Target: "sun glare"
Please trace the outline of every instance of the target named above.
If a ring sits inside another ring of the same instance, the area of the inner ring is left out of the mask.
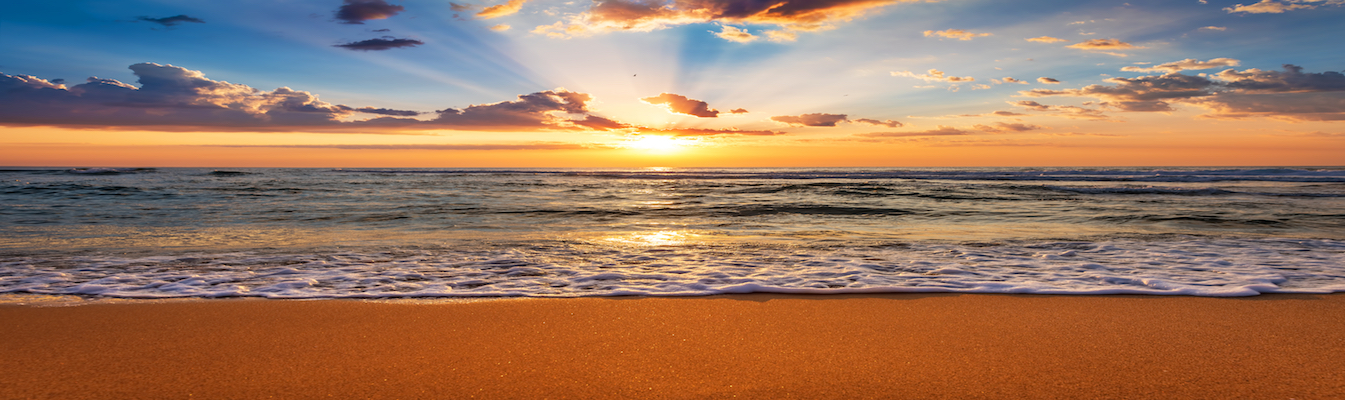
[[[624,146],[628,148],[645,150],[647,151],[665,153],[678,151],[684,149],[688,144],[686,141],[666,136],[646,135],[642,135],[626,142]]]

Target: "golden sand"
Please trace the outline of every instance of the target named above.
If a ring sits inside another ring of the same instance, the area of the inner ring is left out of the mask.
[[[1197,298],[1191,297],[902,294],[825,296],[736,295],[693,298],[602,298],[511,300],[448,303],[239,300],[102,304],[67,307],[0,306],[0,398],[102,399],[263,398],[578,398],[837,398],[1345,398],[1345,295],[1268,295],[1246,298]]]

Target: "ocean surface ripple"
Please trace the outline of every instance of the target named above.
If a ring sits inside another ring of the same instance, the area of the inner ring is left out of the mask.
[[[247,296],[281,298],[522,296],[551,297],[639,295],[674,296],[759,292],[810,293],[961,292],[976,293],[1248,295],[1263,293],[1323,293],[1345,291],[1345,168],[840,169],[335,169],[0,168],[0,293],[60,294],[138,298]]]

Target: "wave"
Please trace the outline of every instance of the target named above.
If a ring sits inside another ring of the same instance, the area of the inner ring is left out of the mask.
[[[630,295],[681,296],[760,292],[781,293],[890,293],[915,292],[1249,296],[1264,293],[1345,293],[1345,241],[1323,240],[1260,239],[1122,240],[1013,243],[909,243],[861,248],[819,248],[688,245],[684,246],[609,246],[578,244],[492,248],[283,254],[232,253],[168,255],[145,257],[85,256],[0,258],[0,293],[89,295],[136,298],[198,297],[341,298],[518,296],[539,297],[619,296]]]
[[[72,174],[95,175],[114,175],[127,174],[150,173],[157,172],[157,169],[153,168],[74,168],[66,171],[66,172]]]
[[[990,181],[1107,181],[1130,182],[1213,182],[1236,181],[1315,182],[1345,182],[1345,169],[1256,168],[1258,169],[1028,169],[1014,170],[992,169],[936,170],[855,169],[705,169],[649,170],[483,169],[335,169],[334,173],[383,174],[515,175],[556,175],[614,179],[778,179],[782,180],[849,179],[969,180]]]

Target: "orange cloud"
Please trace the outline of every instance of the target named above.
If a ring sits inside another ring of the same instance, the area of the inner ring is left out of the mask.
[[[679,114],[695,116],[705,118],[716,118],[720,113],[720,111],[708,108],[708,103],[703,101],[691,99],[680,95],[668,93],[661,93],[660,95],[641,99],[644,102],[655,105],[663,105],[671,112]],[[747,110],[738,109],[732,113],[745,112]]]
[[[754,41],[759,38],[743,29],[727,25],[723,25],[721,32],[710,31],[720,38],[731,41],[741,43],[746,43]]]
[[[1136,46],[1130,43],[1124,42],[1117,39],[1091,39],[1065,47],[1091,51],[1096,51],[1111,55],[1123,57],[1127,56],[1126,54],[1113,52],[1111,50],[1140,49],[1145,47]]]
[[[1132,66],[1124,67],[1120,70],[1130,72],[1163,72],[1172,73],[1187,70],[1195,70],[1237,66],[1240,64],[1240,60],[1228,58],[1216,58],[1206,61],[1200,61],[1196,59],[1189,59],[1161,64],[1151,67],[1136,67]]]
[[[486,8],[476,14],[476,17],[483,19],[490,19],[497,18],[514,14],[518,12],[527,0],[510,0],[504,4],[497,5]]]
[[[1315,9],[1316,5],[1304,4],[1300,3],[1324,3],[1324,5],[1333,5],[1337,6],[1345,4],[1345,1],[1337,0],[1263,0],[1257,3],[1249,5],[1236,4],[1235,6],[1222,9],[1229,13],[1247,13],[1251,14],[1272,13],[1285,13],[1283,12],[1299,9]]]
[[[889,73],[893,76],[909,77],[927,81],[958,82],[970,82],[976,80],[972,77],[967,77],[945,76],[945,73],[936,69],[929,69],[926,74],[916,74],[909,71],[894,71]]]
[[[1045,36],[1040,36],[1042,37],[1030,38],[1025,39],[1025,40],[1033,42],[1047,43],[1064,42],[1068,40],[1053,37]]]
[[[937,36],[955,39],[963,41],[968,41],[978,37],[992,36],[994,34],[988,33],[974,33],[958,29],[949,29],[947,30],[939,31],[927,30],[922,33],[926,37]]]

